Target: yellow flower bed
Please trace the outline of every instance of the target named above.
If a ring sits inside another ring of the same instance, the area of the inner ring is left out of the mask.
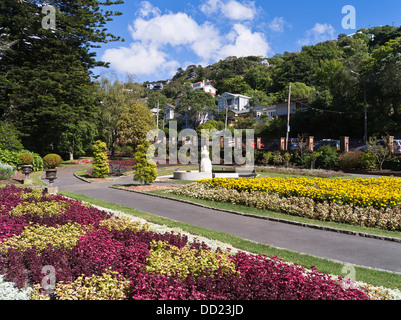
[[[213,188],[220,188],[233,189],[238,191],[259,192],[263,192],[288,197],[292,196],[305,197],[321,202],[325,201],[343,204],[351,204],[363,207],[370,206],[380,208],[401,206],[401,179],[386,177],[381,178],[355,179],[328,179],[316,178],[312,179],[302,178],[266,178],[244,179],[212,179],[199,181],[200,184],[206,184]]]

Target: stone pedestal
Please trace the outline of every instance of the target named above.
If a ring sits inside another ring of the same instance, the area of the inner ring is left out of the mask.
[[[53,186],[51,187],[49,186],[45,188],[45,191],[49,194],[53,195],[57,195],[58,193],[58,187],[53,187]]]

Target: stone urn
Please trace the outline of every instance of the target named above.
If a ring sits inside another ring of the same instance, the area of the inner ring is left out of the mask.
[[[32,181],[29,177],[30,173],[34,170],[33,169],[32,165],[22,165],[21,167],[21,171],[25,176],[25,178],[23,182],[25,184],[31,184],[32,182]]]
[[[58,179],[57,178],[57,169],[46,169],[45,172],[45,177],[49,182],[49,186],[52,187],[53,187],[54,180]]]

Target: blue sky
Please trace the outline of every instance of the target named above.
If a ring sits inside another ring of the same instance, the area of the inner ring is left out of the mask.
[[[104,73],[105,69],[95,70],[95,74],[115,75],[121,80],[125,80],[127,76],[132,76],[136,82],[164,80],[171,78],[180,66],[185,69],[190,64],[207,66],[229,56],[241,56],[258,55],[270,57],[277,53],[301,51],[303,45],[311,45],[325,40],[336,39],[340,33],[352,34],[358,29],[384,25],[401,26],[401,0],[384,0],[380,1],[368,0],[283,0],[279,1],[253,0],[188,0],[184,1],[172,0],[126,0],[124,5],[112,6],[123,14],[107,24],[109,32],[122,37],[126,41],[106,44],[96,51],[98,59],[112,63],[110,69]],[[348,5],[355,7],[355,29],[344,29],[343,20],[350,12],[342,13],[343,7]]]

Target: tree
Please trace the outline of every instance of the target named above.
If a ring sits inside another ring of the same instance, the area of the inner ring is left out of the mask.
[[[244,81],[253,89],[259,91],[266,92],[268,87],[272,84],[271,76],[270,73],[269,69],[264,66],[260,65],[256,65],[247,72],[244,77]]]
[[[128,107],[126,111],[120,116],[117,127],[119,134],[119,138],[121,143],[125,145],[131,145],[135,147],[145,139],[147,134],[151,129],[155,129],[156,125],[155,120],[153,115],[148,108],[140,104],[135,104]]]
[[[147,158],[147,153],[152,154],[154,151],[154,146],[150,145],[149,141],[145,140],[142,144],[138,145],[135,155],[134,159],[136,164],[133,166],[134,174],[134,178],[133,176],[134,181],[138,181],[142,183],[149,184],[153,182],[157,177],[157,167],[154,161]]]
[[[390,142],[390,138],[387,136],[388,137],[383,137],[383,143],[380,143],[377,138],[370,138],[368,143],[367,146],[367,151],[375,157],[377,163],[380,170],[381,172],[383,169],[383,163],[387,160],[391,158],[392,153],[393,149],[393,145],[390,145],[389,140]]]
[[[99,178],[103,178],[107,176],[109,172],[109,166],[107,154],[107,144],[99,140],[94,144],[93,148],[94,150],[93,155],[94,157],[92,165],[93,166],[92,175],[95,177]]]
[[[245,81],[244,76],[240,75],[238,75],[233,78],[227,79],[223,81],[218,89],[219,91],[224,92],[228,92],[236,94],[243,94],[248,91],[252,89],[250,85]]]
[[[371,134],[376,133],[383,135],[384,134],[396,135],[401,134],[400,126],[401,122],[401,62],[400,58],[401,52],[401,37],[388,41],[385,45],[381,46],[373,51],[369,59],[364,60],[361,66],[361,87],[365,80],[367,99],[369,106],[369,117],[368,117]]]
[[[137,104],[140,99],[144,96],[145,92],[144,88],[140,85],[131,81],[124,83],[117,81],[111,82],[106,78],[102,78],[100,82],[97,82],[99,93],[99,105],[100,111],[98,115],[99,121],[99,136],[106,141],[108,146],[111,150],[112,155],[114,157],[119,138],[118,125],[121,114],[124,114],[128,110],[130,106]]]
[[[84,3],[64,0],[50,1],[56,10],[57,23],[55,29],[44,29],[41,22],[44,17],[41,13],[42,2],[34,0],[28,1],[0,0],[0,28],[10,42],[15,43],[9,50],[2,51],[0,71],[0,94],[3,98],[0,102],[0,119],[9,119],[26,137],[24,141],[25,147],[43,154],[51,152],[63,153],[72,151],[78,143],[71,138],[79,131],[81,135],[88,131],[84,124],[92,123],[98,111],[95,96],[95,87],[91,80],[91,68],[108,66],[103,62],[96,61],[95,56],[90,50],[97,47],[98,43],[121,40],[106,32],[105,25],[113,15],[120,14],[102,8],[121,3],[123,1],[105,1],[89,0]],[[89,150],[91,142],[83,147]]]
[[[21,142],[20,137],[21,134],[15,129],[14,125],[6,122],[0,122],[0,149],[7,150],[13,150],[18,151],[23,149],[24,148]]]
[[[184,94],[179,103],[176,109],[177,113],[186,118],[188,125],[192,126],[192,128],[196,130],[198,126],[206,120],[208,116],[217,112],[217,107],[215,99],[212,95],[201,90],[194,90]]]
[[[296,82],[291,84],[291,98],[292,100],[301,99],[307,99],[311,97],[315,92],[315,89],[306,85],[306,84],[300,82]],[[280,96],[280,100],[285,102],[288,98],[289,92],[289,88],[287,85],[282,91]]]

